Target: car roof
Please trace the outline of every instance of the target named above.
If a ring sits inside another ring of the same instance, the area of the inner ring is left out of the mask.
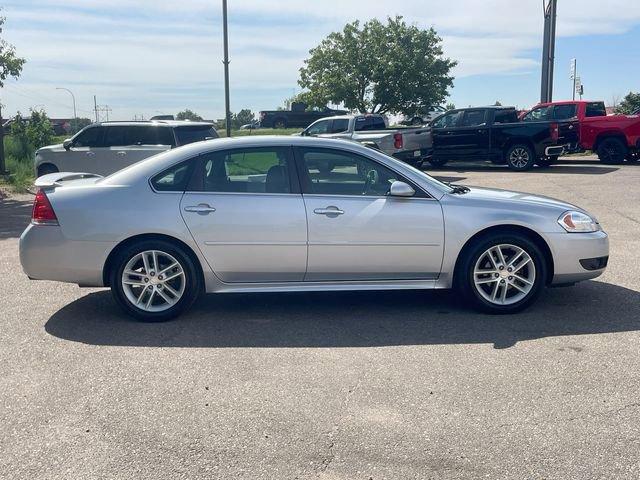
[[[213,126],[213,123],[209,122],[201,121],[175,120],[152,120],[148,121],[114,121],[93,123],[93,125],[106,126],[131,126],[164,125],[173,127],[186,126]]]

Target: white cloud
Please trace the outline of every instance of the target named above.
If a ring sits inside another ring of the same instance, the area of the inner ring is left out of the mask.
[[[6,6],[6,37],[28,61],[22,79],[17,83],[10,82],[3,99],[9,112],[44,103],[54,116],[69,115],[65,93],[54,90],[56,86],[72,87],[83,110],[90,110],[94,92],[102,103],[109,103],[120,118],[129,118],[138,113],[152,114],[157,111],[172,111],[185,105],[213,118],[222,116],[222,53],[220,21],[220,3],[209,0],[136,0],[14,0]],[[275,107],[296,88],[298,70],[308,50],[328,33],[341,28],[346,21],[401,14],[409,21],[424,27],[434,26],[442,35],[446,54],[460,62],[455,71],[456,77],[487,74],[510,74],[537,69],[542,26],[541,2],[537,0],[460,0],[444,3],[438,0],[380,0],[376,1],[332,0],[301,2],[294,0],[230,0],[229,5],[231,21],[231,49],[232,105],[235,110],[246,106],[255,109]],[[564,36],[622,33],[640,22],[640,3],[621,0],[563,0],[559,5],[557,35]]]

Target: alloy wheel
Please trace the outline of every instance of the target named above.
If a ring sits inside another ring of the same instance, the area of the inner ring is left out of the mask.
[[[513,165],[514,167],[519,168],[525,168],[528,164],[530,159],[529,157],[529,153],[526,149],[521,147],[517,147],[512,150],[509,156],[509,163]]]
[[[182,297],[185,291],[186,279],[184,269],[178,260],[168,253],[157,250],[147,250],[134,255],[127,263],[122,274],[121,282],[125,295],[132,305],[146,312],[162,312],[174,306]]]
[[[536,269],[532,258],[523,248],[510,244],[493,245],[480,255],[474,267],[473,274],[473,283],[476,290],[486,301],[496,305],[512,305],[524,299],[530,293],[534,286],[536,278]]]

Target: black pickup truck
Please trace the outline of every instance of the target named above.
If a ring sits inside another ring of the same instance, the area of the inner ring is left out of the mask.
[[[579,128],[576,120],[550,121],[546,120],[527,122],[519,121],[517,111],[512,107],[482,107],[451,110],[433,120],[430,124],[433,147],[427,159],[433,166],[441,166],[452,160],[489,160],[495,163],[506,163],[511,169],[519,171],[529,170],[536,164],[543,167],[549,166],[572,145],[577,144]]]
[[[293,102],[290,110],[260,111],[259,116],[260,128],[305,128],[317,120],[322,118],[339,115],[346,115],[348,111],[328,109],[330,108],[307,110],[307,105],[302,102]]]

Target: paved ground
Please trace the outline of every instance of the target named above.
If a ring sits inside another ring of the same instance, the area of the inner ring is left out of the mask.
[[[149,326],[130,321],[117,310],[107,291],[81,289],[72,285],[28,281],[19,268],[16,240],[30,213],[29,197],[0,200],[0,478],[37,479],[322,478],[326,479],[527,478],[640,478],[640,186],[640,166],[607,167],[588,160],[574,159],[550,170],[516,174],[500,167],[471,165],[436,172],[438,176],[463,183],[533,191],[573,201],[594,212],[611,235],[612,254],[609,271],[600,279],[569,288],[549,290],[528,312],[508,318],[479,315],[460,307],[455,295],[418,292],[301,294],[210,296],[180,322]]]

